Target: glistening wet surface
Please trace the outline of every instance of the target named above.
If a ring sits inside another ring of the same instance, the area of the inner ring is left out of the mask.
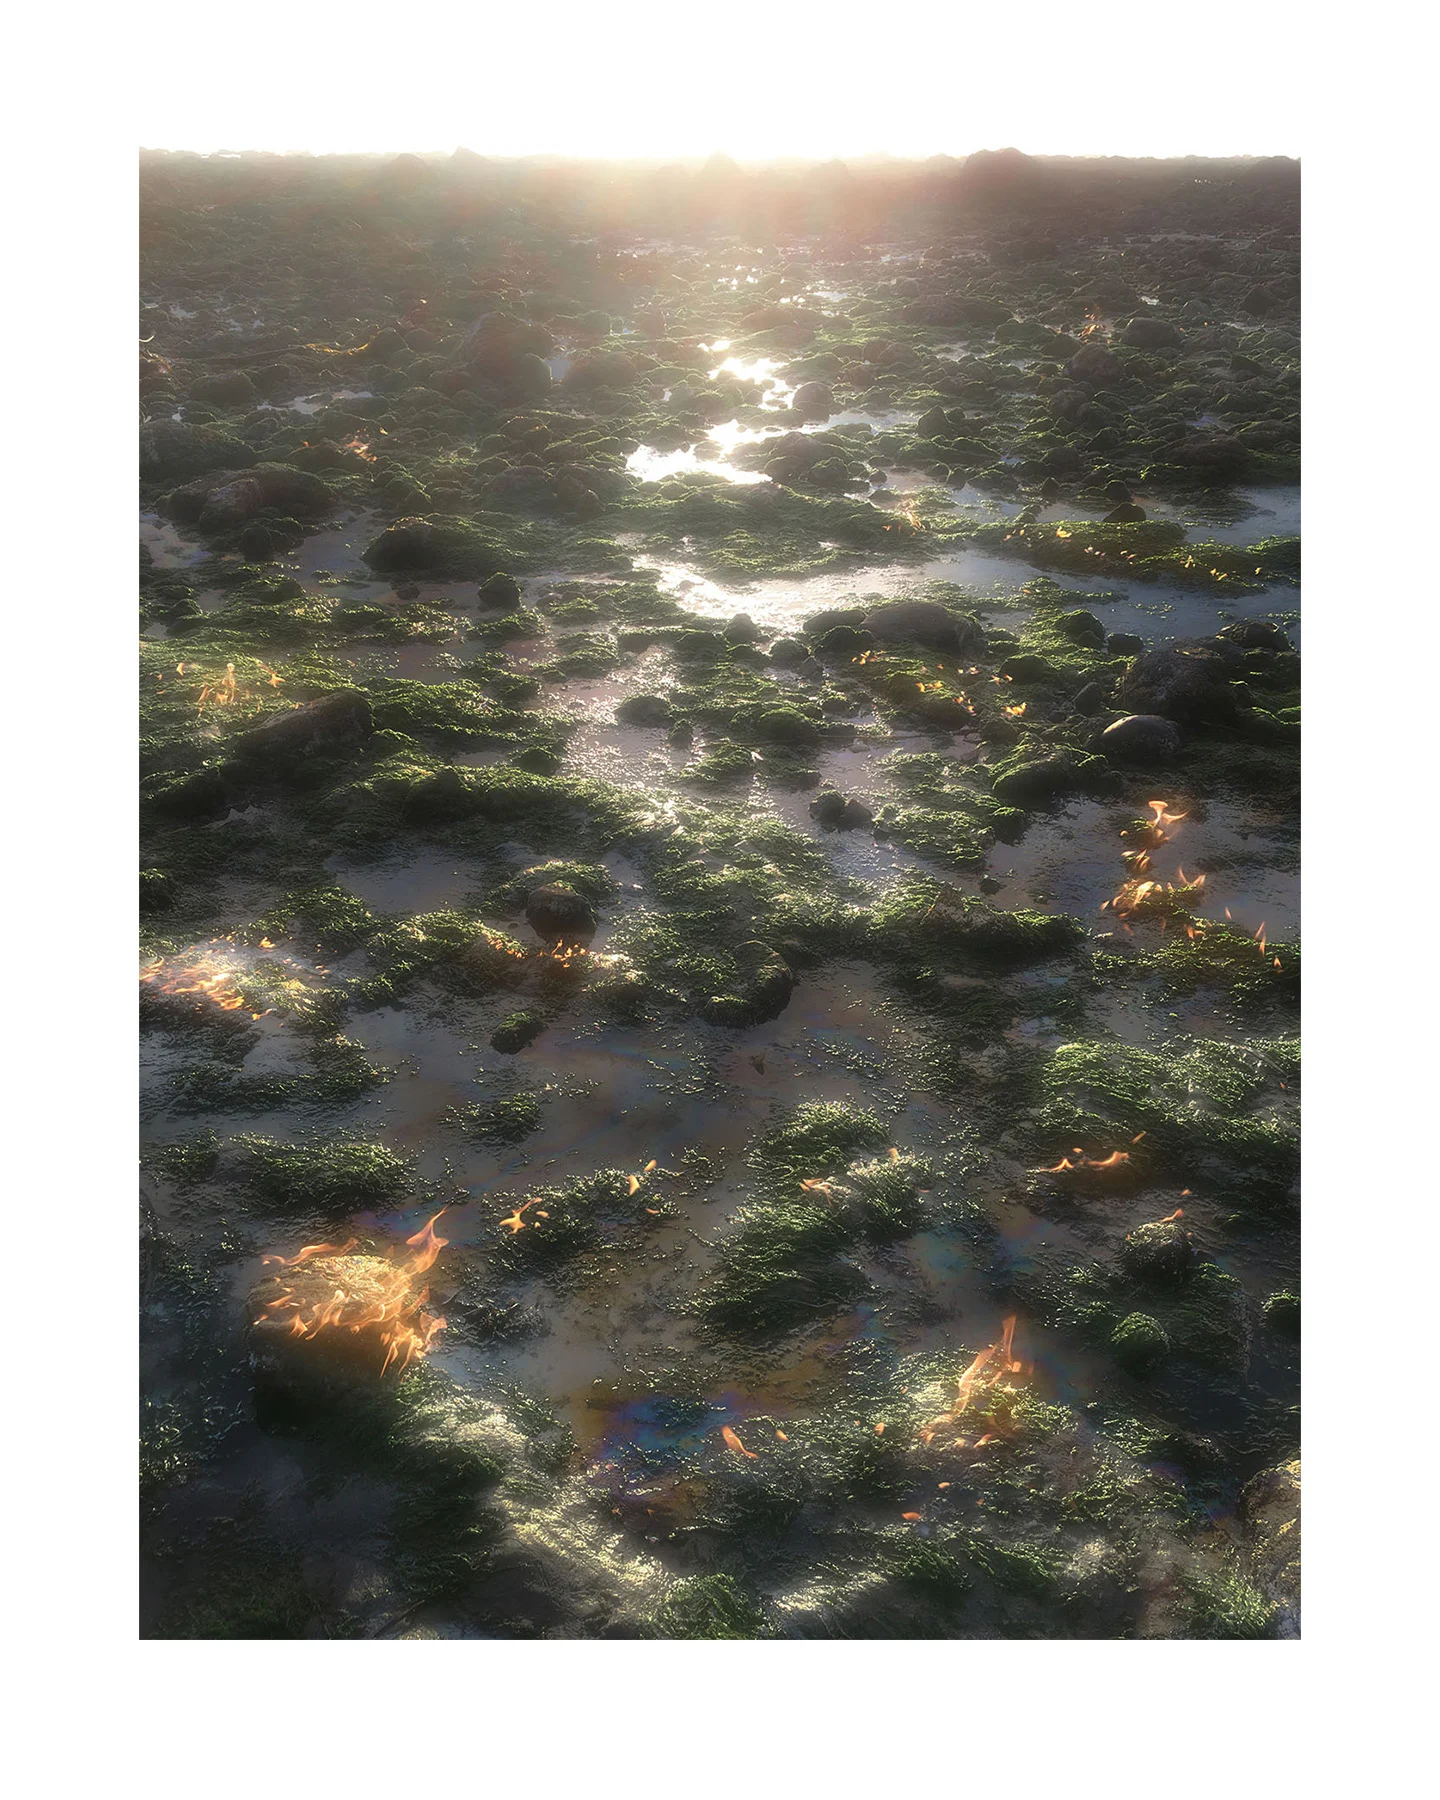
[[[1240,619],[1276,619],[1294,645],[1299,592],[1277,577],[1250,594],[1159,544],[1154,582],[1122,575],[1132,537],[1091,578],[1042,566],[1059,548],[972,535],[1001,521],[1097,527],[1118,484],[1156,518],[1230,550],[1299,534],[1288,438],[1294,357],[1281,203],[1233,183],[1144,204],[1125,249],[1148,314],[1181,321],[1170,361],[1133,357],[1121,338],[1134,303],[1081,304],[1114,260],[1099,222],[1033,256],[968,214],[942,232],[901,205],[875,245],[819,235],[761,251],[680,216],[643,231],[515,225],[483,254],[397,187],[367,224],[318,199],[307,230],[341,232],[345,278],[277,211],[263,236],[242,209],[202,258],[179,230],[145,253],[161,463],[144,489],[143,982],[145,1633],[156,1636],[1264,1636],[1291,1617],[1256,1556],[1242,1494],[1296,1454],[1297,658],[1263,632],[1229,646],[1217,692],[1153,700],[1176,714],[1149,763],[1101,741],[1145,652]],[[259,534],[177,525],[171,494],[221,454],[191,418],[273,467],[324,471],[292,548],[251,564]],[[1072,394],[1035,338],[1038,320],[1115,346],[1124,392]],[[815,613],[895,597],[927,600],[913,639],[828,638]],[[1184,428],[1244,435],[1232,486],[1166,459]],[[1232,270],[1192,260],[1215,241],[1276,283],[1271,323],[1246,322]],[[373,459],[323,450],[328,406],[364,399]],[[227,400],[213,377],[246,364],[269,401]],[[1231,355],[1251,374],[1233,418]]]

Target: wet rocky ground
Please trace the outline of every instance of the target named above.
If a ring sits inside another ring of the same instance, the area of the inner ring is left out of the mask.
[[[640,192],[610,215],[465,163],[153,158],[142,182],[141,499],[143,1630],[152,1637],[1258,1637],[1298,1630],[1298,197],[1270,166],[1046,184],[992,167],[893,195],[860,231],[845,196],[760,232],[719,178],[662,213]]]

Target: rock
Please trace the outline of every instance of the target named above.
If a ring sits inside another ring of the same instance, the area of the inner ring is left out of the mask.
[[[1132,661],[1121,683],[1120,699],[1137,713],[1154,714],[1191,725],[1234,723],[1240,709],[1231,684],[1231,658],[1239,655],[1233,650],[1227,658],[1213,640],[1184,642],[1143,652]]]
[[[527,1010],[512,1014],[500,1022],[492,1033],[490,1041],[493,1048],[502,1054],[516,1054],[535,1041],[544,1029],[544,1020],[537,1014]]]
[[[1008,804],[1022,806],[1045,801],[1091,784],[1106,767],[1101,758],[1062,750],[1049,755],[1029,757],[1025,761],[1009,760],[999,765],[992,779],[992,790],[996,797]]]
[[[1120,1249],[1120,1260],[1126,1272],[1135,1277],[1164,1282],[1177,1280],[1189,1270],[1196,1254],[1188,1234],[1179,1221],[1167,1220],[1143,1224],[1127,1235]]]
[[[739,644],[755,643],[762,635],[760,629],[748,613],[738,613],[725,625],[723,634],[730,643]]]
[[[375,732],[369,698],[357,689],[341,689],[275,715],[239,735],[229,746],[237,756],[250,761],[286,762],[317,753],[327,754],[361,745]]]
[[[139,911],[143,914],[174,910],[176,899],[173,883],[165,873],[156,869],[140,870],[139,881]]]
[[[1288,639],[1280,627],[1269,620],[1244,620],[1230,623],[1216,635],[1245,649],[1272,649],[1278,651],[1289,651],[1291,647]]]
[[[1145,648],[1145,641],[1137,634],[1119,632],[1110,634],[1107,640],[1107,648],[1112,654],[1130,656],[1142,654]]]
[[[231,371],[202,377],[192,384],[188,392],[192,398],[208,404],[231,405],[253,405],[257,398],[255,386],[249,376],[242,371]]]
[[[756,940],[740,946],[736,952],[739,974],[735,991],[710,996],[700,1008],[701,1016],[711,1023],[737,1029],[766,1022],[779,1016],[787,1006],[796,983],[796,977],[784,959],[770,946]]]
[[[1123,371],[1120,361],[1113,353],[1094,343],[1087,343],[1066,362],[1062,371],[1066,377],[1091,389],[1107,386],[1119,380]]]
[[[634,694],[623,701],[615,708],[615,719],[618,724],[647,727],[669,728],[675,718],[672,703],[663,694]]]
[[[225,814],[229,809],[229,786],[222,772],[215,768],[205,768],[193,772],[150,795],[150,805],[156,810],[174,818],[197,822]]]
[[[791,397],[791,409],[798,414],[812,418],[824,418],[830,416],[835,409],[833,393],[823,382],[811,381],[800,384]]]
[[[1101,521],[1106,524],[1135,524],[1145,522],[1147,516],[1143,508],[1129,501],[1116,505]]]
[[[1265,287],[1257,284],[1249,289],[1241,301],[1242,310],[1254,317],[1263,317],[1274,311],[1279,304],[1277,296]]]
[[[525,913],[527,921],[539,936],[550,942],[585,943],[593,937],[598,926],[598,915],[592,903],[568,884],[556,883],[533,888],[526,900]]]
[[[1172,720],[1153,714],[1130,714],[1115,721],[1101,733],[1096,747],[1107,757],[1142,766],[1149,766],[1170,761],[1178,754],[1183,736]]]
[[[244,527],[237,538],[237,548],[248,562],[262,562],[274,560],[299,546],[304,541],[305,531],[294,521],[281,521],[254,522]]]
[[[1062,634],[1073,642],[1098,648],[1104,645],[1106,635],[1103,623],[1092,613],[1082,608],[1059,615],[1055,626]]]
[[[1057,678],[1057,670],[1042,657],[1032,653],[1021,653],[1005,659],[999,666],[998,672],[1002,679],[1025,684],[1052,681]]]
[[[1236,434],[1223,431],[1197,430],[1179,444],[1164,453],[1169,462],[1182,468],[1223,476],[1240,474],[1250,467],[1253,459],[1252,453]]]
[[[1106,700],[1105,689],[1098,683],[1092,682],[1085,685],[1074,698],[1073,707],[1076,712],[1086,717],[1093,716],[1103,710]]]
[[[772,665],[783,668],[793,667],[806,659],[808,655],[806,647],[801,641],[793,637],[782,637],[774,641],[770,647],[769,654]]]
[[[423,1278],[407,1279],[404,1266],[389,1258],[365,1253],[338,1253],[318,1256],[264,1279],[250,1292],[248,1342],[252,1371],[261,1383],[295,1389],[341,1391],[354,1386],[372,1391],[382,1371],[394,1382],[405,1350],[420,1354],[430,1316],[422,1309],[427,1287]],[[292,1324],[298,1318],[317,1320],[332,1309],[338,1311],[334,1328],[297,1335]]]
[[[1126,346],[1142,349],[1154,349],[1178,346],[1182,340],[1181,333],[1175,325],[1167,321],[1146,315],[1133,317],[1126,325],[1121,335],[1121,340]]]
[[[1149,1373],[1162,1362],[1171,1350],[1171,1341],[1161,1325],[1153,1317],[1137,1312],[1127,1316],[1114,1329],[1110,1341],[1118,1362],[1132,1374],[1142,1376]]]
[[[521,598],[521,587],[514,577],[504,572],[497,572],[481,583],[477,591],[480,603],[485,607],[497,610],[513,610],[519,606]]]
[[[159,480],[191,477],[210,470],[247,468],[259,461],[255,451],[238,439],[209,427],[164,418],[147,424],[141,428],[139,466],[142,479]]]
[[[864,617],[864,627],[880,642],[914,642],[926,647],[958,654],[984,649],[984,634],[973,620],[952,612],[938,602],[921,600],[896,600],[872,608]]]
[[[757,722],[756,731],[762,742],[790,746],[808,746],[820,741],[820,731],[816,724],[796,709],[780,707],[763,714]]]
[[[1242,1491],[1237,1511],[1246,1533],[1252,1575],[1258,1588],[1277,1606],[1276,1631],[1282,1639],[1300,1636],[1301,1462],[1299,1458],[1256,1475]]]
[[[362,553],[362,560],[378,573],[451,570],[478,580],[496,573],[500,557],[494,545],[480,532],[471,526],[421,517],[404,517],[385,529]]]
[[[823,791],[809,806],[809,814],[826,830],[849,830],[863,828],[873,824],[873,812],[861,802],[846,798],[835,789]]]
[[[1280,1291],[1269,1296],[1263,1304],[1262,1311],[1267,1323],[1273,1329],[1287,1337],[1298,1339],[1300,1335],[1301,1321],[1301,1305],[1299,1295],[1288,1291]]]
[[[297,517],[316,519],[328,516],[338,504],[333,490],[317,475],[285,464],[254,465],[219,483],[207,477],[178,488],[165,498],[165,509],[176,518],[197,524],[201,530],[212,532],[234,529],[269,507]]]

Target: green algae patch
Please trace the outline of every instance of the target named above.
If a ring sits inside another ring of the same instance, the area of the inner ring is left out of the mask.
[[[356,1138],[336,1137],[289,1143],[261,1137],[244,1137],[235,1141],[242,1158],[240,1174],[245,1186],[263,1202],[281,1209],[342,1215],[360,1207],[378,1205],[398,1198],[410,1190],[414,1177],[410,1163],[381,1144]]]
[[[727,1574],[712,1574],[678,1580],[655,1609],[651,1621],[654,1634],[660,1638],[699,1640],[752,1640],[768,1636],[764,1615],[754,1600]]]

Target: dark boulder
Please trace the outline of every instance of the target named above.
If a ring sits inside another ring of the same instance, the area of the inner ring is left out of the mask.
[[[1169,762],[1178,754],[1182,740],[1181,731],[1170,719],[1156,715],[1132,714],[1114,721],[1100,735],[1096,748],[1113,760],[1145,766]]]
[[[630,695],[615,708],[615,719],[618,724],[633,726],[667,728],[673,723],[674,715],[672,704],[663,694],[646,694]]]
[[[1084,686],[1074,698],[1073,709],[1082,716],[1093,716],[1103,710],[1106,702],[1106,691],[1099,683],[1091,682]]]
[[[1143,508],[1133,502],[1127,501],[1119,504],[1105,515],[1102,522],[1106,524],[1135,524],[1145,522],[1147,516]]]
[[[375,729],[370,702],[366,694],[356,689],[340,689],[273,716],[237,736],[230,747],[237,756],[251,762],[287,763],[314,754],[330,754],[359,747],[373,735]]]
[[[1232,661],[1240,652],[1223,655],[1221,646],[1213,642],[1187,642],[1151,650],[1136,657],[1127,670],[1120,687],[1120,700],[1137,713],[1156,714],[1182,723],[1197,725],[1234,723],[1240,707],[1231,683]]]
[[[1110,634],[1107,640],[1107,648],[1114,655],[1134,656],[1142,654],[1145,648],[1144,640],[1137,634],[1119,632]]]
[[[1189,1270],[1195,1259],[1195,1252],[1188,1233],[1179,1221],[1165,1220],[1140,1225],[1125,1237],[1120,1252],[1120,1260],[1126,1272],[1135,1277],[1161,1282],[1178,1280]]]
[[[1066,362],[1062,372],[1070,380],[1092,389],[1111,385],[1120,379],[1122,372],[1120,360],[1112,353],[1099,344],[1087,343]]]
[[[534,888],[527,897],[525,911],[527,921],[540,937],[550,942],[583,943],[593,938],[598,925],[598,915],[592,903],[568,884],[556,883]]]
[[[882,643],[913,642],[928,648],[959,654],[984,648],[984,634],[973,620],[952,612],[938,602],[921,600],[896,600],[872,608],[864,617],[865,628]]]
[[[862,803],[853,799],[848,799],[836,790],[827,789],[809,804],[809,813],[824,830],[845,830],[860,829],[873,824],[873,813]]]
[[[1216,635],[1245,649],[1268,649],[1278,651],[1289,651],[1291,646],[1284,632],[1274,622],[1263,620],[1240,620],[1225,627]]]
[[[229,371],[202,377],[192,384],[189,391],[191,397],[205,403],[231,406],[253,405],[258,397],[255,385],[244,371]]]
[[[478,589],[478,597],[481,604],[494,610],[512,610],[519,606],[521,598],[521,587],[514,577],[504,572],[498,572],[481,583]]]
[[[1126,346],[1141,349],[1157,349],[1177,346],[1182,342],[1180,330],[1173,323],[1154,317],[1141,315],[1131,319],[1123,330],[1121,340]]]
[[[213,470],[247,468],[258,461],[255,451],[238,439],[210,427],[168,419],[149,422],[141,428],[139,464],[141,477],[146,480],[182,479]]]

